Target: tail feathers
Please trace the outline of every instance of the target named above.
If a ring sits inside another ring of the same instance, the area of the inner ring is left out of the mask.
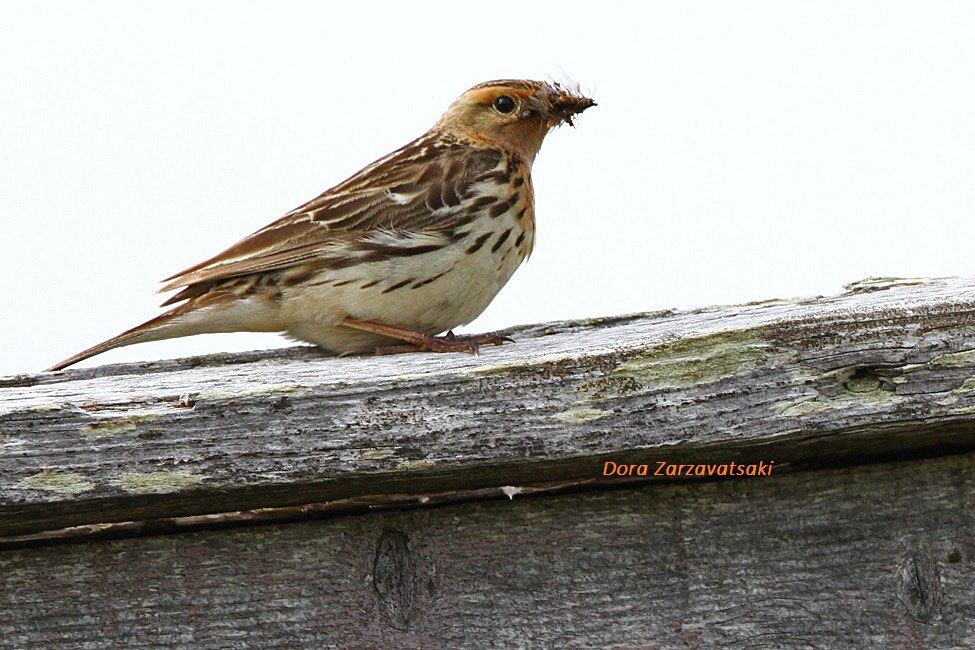
[[[203,295],[193,297],[163,314],[79,353],[51,367],[48,371],[57,371],[93,356],[113,349],[134,344],[208,333],[235,332],[279,332],[287,329],[281,320],[277,302],[256,297],[242,299],[231,293],[219,292],[209,292]]]
[[[96,355],[117,348],[139,343],[161,340],[183,336],[194,333],[186,331],[186,327],[178,327],[178,318],[187,312],[186,305],[182,305],[70,357],[52,366],[48,371],[57,371]]]

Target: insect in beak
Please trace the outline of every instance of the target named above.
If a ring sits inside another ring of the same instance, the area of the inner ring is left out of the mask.
[[[597,105],[595,101],[589,98],[567,92],[565,89],[556,85],[555,90],[557,94],[551,97],[549,112],[555,124],[563,122],[573,126],[573,116],[579,114],[592,107]]]

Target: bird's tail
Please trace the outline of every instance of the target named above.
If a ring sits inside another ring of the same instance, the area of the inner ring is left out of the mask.
[[[134,344],[208,333],[243,331],[280,331],[284,328],[277,322],[276,313],[269,305],[261,301],[235,299],[217,294],[209,294],[193,298],[156,317],[53,365],[48,371],[57,371],[91,357],[113,349]]]
[[[47,371],[57,371],[94,356],[113,349],[134,344],[171,338],[188,335],[195,332],[187,332],[185,327],[178,327],[179,320],[187,311],[185,303],[158,316],[74,355],[50,367]]]

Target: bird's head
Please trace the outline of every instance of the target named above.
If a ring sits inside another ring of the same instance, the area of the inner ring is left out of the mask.
[[[479,84],[466,91],[451,105],[435,127],[463,138],[513,151],[531,162],[540,148],[545,136],[551,129],[564,123],[573,124],[572,117],[595,105],[596,102],[558,84],[528,80],[497,80]]]

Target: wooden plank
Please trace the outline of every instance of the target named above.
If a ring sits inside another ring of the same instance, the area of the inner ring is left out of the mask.
[[[0,551],[0,637],[5,647],[303,647],[426,648],[545,647],[748,648],[972,647],[975,638],[975,454],[806,472],[768,478],[675,484],[385,512],[302,523]]]
[[[442,494],[597,479],[605,461],[689,460],[770,458],[779,468],[849,459],[967,450],[975,447],[975,278],[862,282],[839,296],[529,326],[511,330],[518,343],[484,350],[482,356],[425,354],[374,358],[328,358],[306,348],[10,377],[0,383],[0,537],[36,534],[72,526],[190,516],[316,503],[349,504],[420,502]]]

